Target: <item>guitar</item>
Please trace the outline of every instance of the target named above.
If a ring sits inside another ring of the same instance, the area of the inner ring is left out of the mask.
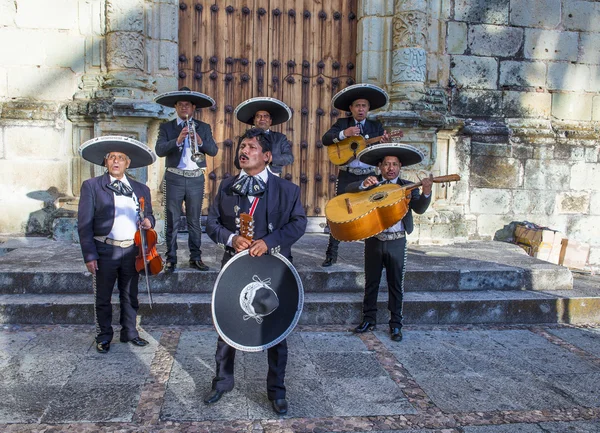
[[[381,140],[382,136],[375,137],[367,139],[361,136],[351,136],[353,137],[348,137],[341,141],[327,146],[328,156],[331,162],[336,165],[344,165],[355,159],[358,153],[365,149],[370,145],[378,142]],[[390,138],[399,137],[403,137],[404,133],[400,130],[391,133]]]
[[[247,213],[241,213],[239,216],[239,234],[243,237],[250,241],[254,240],[253,239],[254,231],[254,221],[253,216]]]
[[[331,235],[336,239],[342,241],[353,241],[362,240],[376,235],[397,223],[407,214],[411,197],[411,191],[423,184],[419,182],[409,185],[387,184],[377,186],[371,189],[355,193],[347,193],[336,196],[327,202],[325,213],[330,229]],[[446,183],[460,180],[460,176],[455,174],[432,178],[434,183]]]

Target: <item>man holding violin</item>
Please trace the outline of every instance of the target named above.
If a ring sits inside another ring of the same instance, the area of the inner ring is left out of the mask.
[[[124,173],[129,168],[137,168],[152,164],[156,159],[154,152],[142,143],[126,137],[114,136],[107,136],[93,139],[81,145],[79,150],[82,157],[88,161],[98,165],[103,165],[108,169],[105,174],[84,181],[81,188],[78,212],[78,230],[83,257],[87,269],[93,276],[96,335],[96,350],[100,353],[108,353],[113,336],[111,296],[116,281],[119,290],[120,310],[120,342],[130,342],[137,346],[146,346],[148,342],[140,337],[136,327],[136,317],[139,306],[138,299],[138,284],[139,276],[135,263],[139,248],[133,240],[138,229],[150,229],[156,223],[152,212],[150,191],[147,186],[134,180]],[[145,202],[145,216],[142,221],[138,220],[139,202],[142,198]]]

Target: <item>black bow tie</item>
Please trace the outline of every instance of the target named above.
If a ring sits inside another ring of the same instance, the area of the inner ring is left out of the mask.
[[[259,197],[263,195],[266,189],[266,183],[258,176],[242,176],[235,181],[232,186],[232,191],[236,194],[243,196],[257,196]]]
[[[133,189],[119,180],[115,180],[115,181],[107,185],[107,188],[113,191],[115,194],[124,196],[131,197],[133,193]]]

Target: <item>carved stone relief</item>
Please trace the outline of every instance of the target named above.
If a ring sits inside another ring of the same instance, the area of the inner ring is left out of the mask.
[[[107,0],[106,10],[107,30],[109,32],[121,31],[138,32],[142,33],[144,30],[144,0]]]
[[[145,59],[144,54],[144,35],[136,33],[119,32],[109,33],[106,38],[107,44],[107,51],[106,55],[107,61],[107,65],[109,69],[135,69],[144,70]]]
[[[427,56],[425,50],[418,48],[403,48],[394,51],[392,61],[393,65],[392,70],[392,83],[405,82],[424,82],[426,77],[426,64]]]
[[[396,50],[405,47],[421,47],[426,48],[427,44],[426,21],[426,14],[421,12],[411,11],[410,12],[398,13],[393,17],[393,48]]]

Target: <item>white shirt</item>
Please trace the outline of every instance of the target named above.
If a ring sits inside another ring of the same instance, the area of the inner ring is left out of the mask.
[[[256,176],[260,177],[267,185],[268,179],[268,170],[266,167],[265,169],[256,175]],[[228,239],[227,244],[227,246],[232,247],[232,241],[233,237],[237,234],[231,234]],[[251,205],[253,203],[256,198],[257,197],[253,196],[248,195],[247,197]],[[242,169],[240,173],[239,178],[241,178],[249,175]]]
[[[123,195],[118,195],[113,192],[114,196],[115,210],[113,226],[107,237],[116,240],[132,240],[137,230],[137,198],[134,192],[132,197],[128,197]],[[132,187],[125,175],[119,180],[127,186]],[[109,175],[111,183],[118,179]]]
[[[364,163],[362,163],[356,159],[345,165],[349,167],[354,168],[372,168],[374,167]],[[354,120],[356,124],[360,123],[361,127],[361,131],[362,129],[364,132],[365,124],[365,120],[367,119],[364,119],[360,122],[356,122],[356,120]],[[343,141],[346,137],[347,138],[344,134],[343,129],[339,134],[339,139]],[[368,134],[367,133],[364,137],[366,139],[370,138]]]
[[[182,147],[182,152],[181,157],[179,163],[177,167],[178,169],[187,170],[196,170],[200,167],[191,159],[192,152],[189,140],[189,136],[186,136],[183,143],[178,147]],[[177,122],[178,126],[186,121],[178,117],[177,117]],[[202,144],[199,143],[199,147],[202,147]]]

